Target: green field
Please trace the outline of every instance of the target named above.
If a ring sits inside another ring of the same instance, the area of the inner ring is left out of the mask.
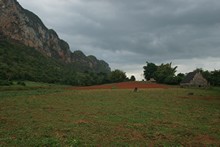
[[[158,89],[149,89],[141,90],[136,93],[131,90],[120,90],[116,89],[106,90],[67,90],[65,86],[45,85],[41,86],[33,84],[25,87],[0,87],[0,146],[205,146],[220,146],[220,88],[202,89],[186,89],[180,88]],[[192,96],[187,94],[193,92]]]

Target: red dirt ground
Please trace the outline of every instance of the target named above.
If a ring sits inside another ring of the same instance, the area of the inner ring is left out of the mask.
[[[101,85],[92,86],[78,87],[73,87],[69,89],[80,90],[86,90],[101,89],[134,89],[136,87],[139,89],[154,88],[168,88],[168,86],[154,83],[138,82],[124,82],[120,83],[109,84]]]

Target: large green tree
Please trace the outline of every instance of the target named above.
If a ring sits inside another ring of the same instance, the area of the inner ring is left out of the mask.
[[[145,62],[148,64],[142,68],[144,68],[144,76],[146,80],[150,80],[150,78],[154,78],[155,75],[154,75],[157,70],[157,68],[158,68],[156,64],[148,62]]]
[[[134,75],[133,74],[130,78],[130,81],[136,81],[136,79]]]
[[[113,71],[112,71],[110,75],[110,81],[114,83],[121,82],[123,82],[127,80],[127,76],[126,76],[125,72],[122,71],[118,69],[117,69]]]
[[[147,65],[143,67],[144,69],[144,76],[146,80],[150,80],[148,79],[153,78],[159,83],[172,84],[176,84],[180,83],[181,79],[182,79],[182,75],[175,76],[176,71],[177,67],[176,65],[176,67],[172,67],[172,63],[162,64],[158,66],[156,64],[147,62]]]
[[[162,65],[158,66],[157,71],[153,74],[155,74],[154,76],[156,81],[160,83],[164,83],[169,84],[173,83],[173,80],[175,80],[174,77],[175,77],[175,73],[177,68],[177,66],[173,68],[172,65],[172,63],[168,63],[166,64],[160,64]]]

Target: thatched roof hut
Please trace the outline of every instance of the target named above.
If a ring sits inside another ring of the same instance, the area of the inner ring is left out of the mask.
[[[201,73],[197,71],[193,71],[195,72],[191,72],[187,74],[185,78],[184,78],[180,84],[182,86],[191,86],[204,87],[208,86],[208,84],[207,80],[203,77]]]

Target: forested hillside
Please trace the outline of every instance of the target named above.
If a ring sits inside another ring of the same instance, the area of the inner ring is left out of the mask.
[[[101,84],[107,82],[108,72],[96,72],[90,68],[85,69],[85,68],[80,69],[77,64],[71,63],[72,64],[67,64],[44,55],[32,48],[15,42],[11,42],[4,40],[0,40],[0,80],[26,80],[43,82],[54,83],[59,83],[75,85],[86,85]]]

